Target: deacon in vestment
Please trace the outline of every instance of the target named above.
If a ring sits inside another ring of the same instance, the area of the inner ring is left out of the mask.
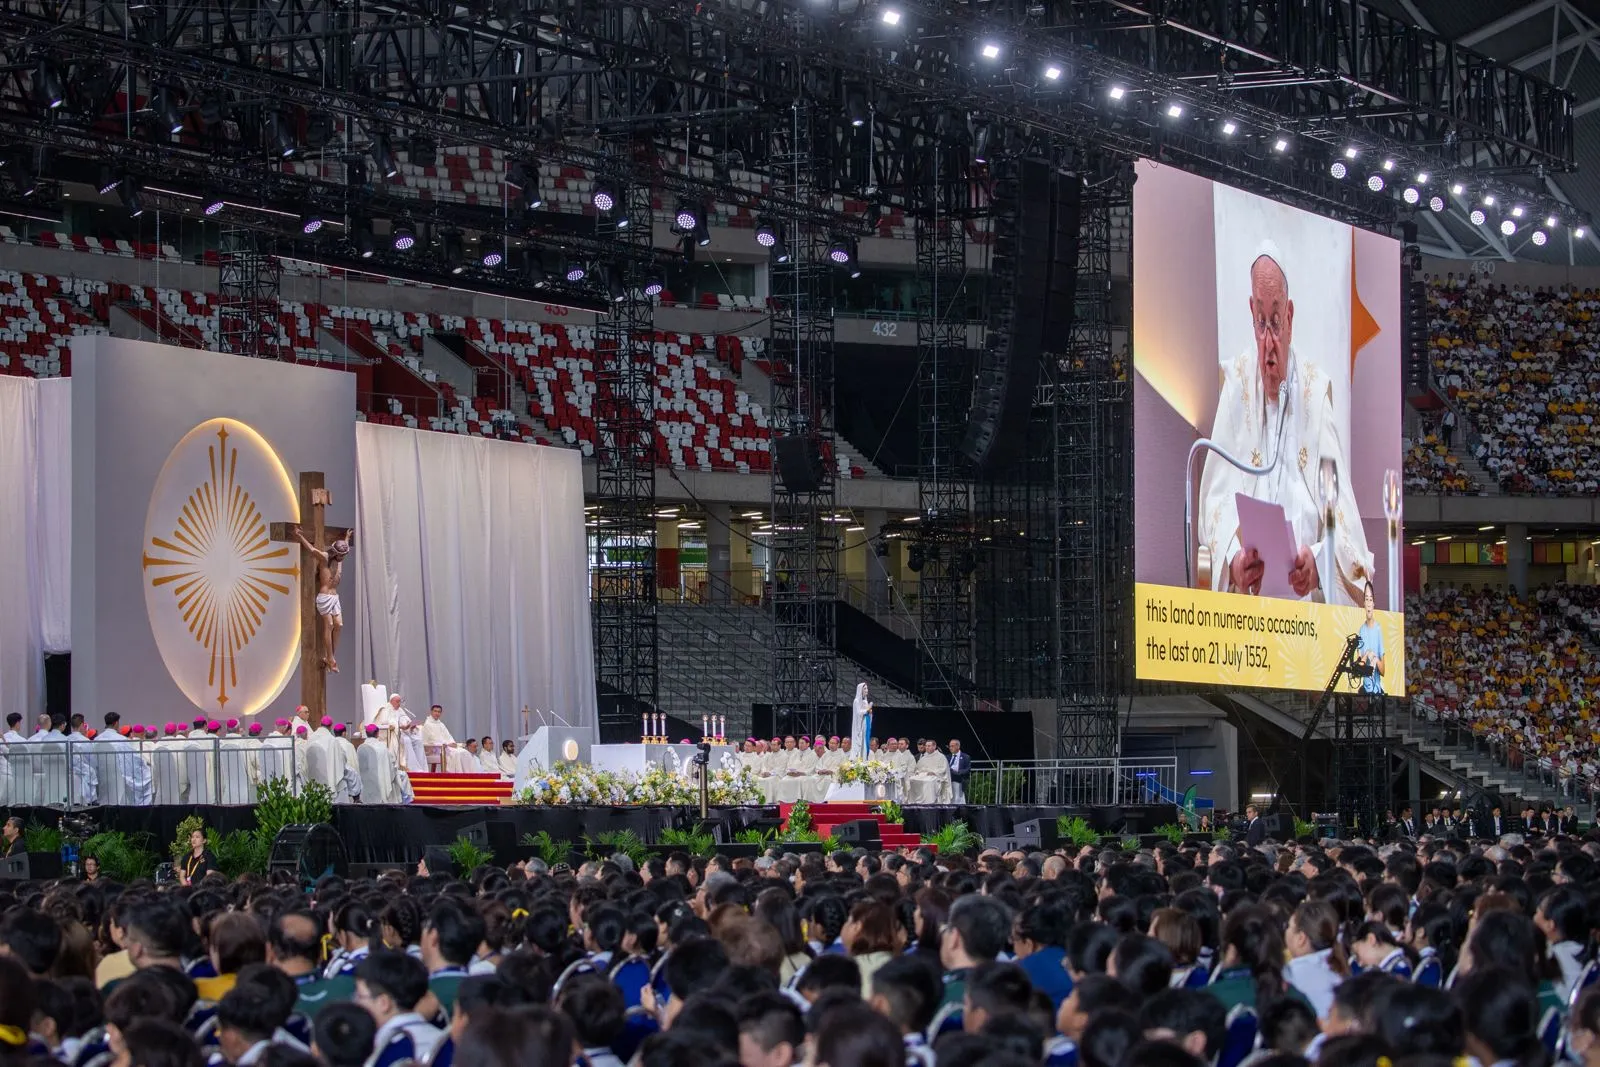
[[[360,803],[365,786],[360,775],[356,748],[346,736],[347,725],[340,722],[333,727],[334,740],[341,762],[342,781],[336,795],[336,800]]]
[[[1324,540],[1329,536],[1324,509],[1324,463],[1336,479],[1333,581],[1326,582],[1331,602],[1358,606],[1374,565],[1355,501],[1347,430],[1340,427],[1335,414],[1333,384],[1316,364],[1301,357],[1293,347],[1294,305],[1280,252],[1266,241],[1249,265],[1254,348],[1237,355],[1222,367],[1222,384],[1211,437],[1219,448],[1252,467],[1271,469],[1265,474],[1245,474],[1215,452],[1207,452],[1199,491],[1198,540],[1210,565],[1197,570],[1195,584],[1222,591],[1260,593],[1265,565],[1255,545],[1242,544],[1236,493],[1279,504],[1293,529],[1296,553],[1287,578],[1294,595],[1302,599],[1323,600]]]
[[[492,737],[486,736],[480,740],[477,758],[483,773],[499,775],[500,771],[498,760],[494,749]]]
[[[950,790],[949,762],[932,741],[925,741],[923,755],[916,762],[915,768],[906,781],[906,801],[915,804],[935,804],[948,802]]]
[[[775,797],[778,803],[793,803],[809,798],[809,790],[813,777],[816,759],[809,747],[809,738],[804,738],[805,745],[796,745],[794,737],[785,737],[784,770],[775,787]]]
[[[380,736],[380,728],[375,722],[365,727],[367,739],[356,751],[362,786],[361,795],[365,804],[391,804],[397,801],[395,766],[389,748]]]
[[[501,749],[498,759],[498,769],[502,778],[514,781],[516,774],[516,766],[517,762],[514,742],[508,739],[502,742]]]

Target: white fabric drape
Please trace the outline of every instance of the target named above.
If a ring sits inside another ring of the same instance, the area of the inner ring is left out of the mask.
[[[414,710],[440,703],[452,731],[461,737],[491,735],[498,741],[522,733],[521,707],[553,710],[577,726],[597,723],[580,455],[574,451],[364,423],[357,423],[357,602],[367,647],[359,650],[360,676],[384,682]]]
[[[0,657],[0,712],[20,711],[29,719],[44,708],[44,654],[69,651],[71,521],[70,516],[70,461],[69,382],[0,376],[0,546]]]

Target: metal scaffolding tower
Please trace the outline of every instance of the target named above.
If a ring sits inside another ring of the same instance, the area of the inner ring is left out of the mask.
[[[1127,650],[1132,639],[1128,606],[1132,595],[1132,481],[1131,394],[1124,369],[1113,356],[1111,327],[1112,213],[1126,208],[1130,189],[1115,178],[1082,194],[1075,313],[1067,348],[1050,368],[1046,389],[1054,408],[1056,622],[1054,648],[1056,666],[1057,750],[1060,757],[1112,758],[1118,754],[1117,700],[1128,690]]]
[[[927,164],[918,175],[911,200],[916,226],[919,468],[918,479],[920,525],[912,551],[920,557],[919,605],[922,648],[919,685],[923,698],[935,706],[964,707],[973,679],[972,577],[977,564],[973,549],[972,485],[959,448],[973,391],[963,290],[966,267],[966,225],[971,197],[961,150],[943,141],[926,145]]]
[[[793,214],[779,221],[789,258],[771,265],[772,315],[770,353],[773,361],[771,426],[775,449],[787,438],[795,441],[794,463],[784,472],[774,454],[771,485],[772,503],[771,570],[775,720],[785,732],[816,732],[829,729],[836,703],[835,631],[838,540],[844,525],[834,522],[837,464],[834,448],[834,333],[829,235]],[[812,106],[798,100],[777,143],[775,187],[789,203],[808,204],[821,195],[815,186]]]
[[[225,225],[221,231],[219,253],[219,294],[217,310],[219,345],[223,351],[253,357],[288,356],[289,348],[274,349],[270,344],[279,330],[281,262],[270,253],[270,235],[235,225]]]
[[[617,248],[613,262],[595,265],[602,270],[615,272],[623,294],[597,322],[595,347],[597,450],[597,476],[594,517],[598,567],[592,606],[601,738],[607,742],[637,737],[641,713],[655,708],[658,690],[656,583],[655,417],[657,378],[652,347],[645,341],[652,322],[651,305],[641,290],[645,280],[636,257],[625,254],[630,246],[650,246],[651,189],[643,183],[630,183],[617,190],[618,210],[598,216],[597,231]]]
[[[1389,746],[1386,697],[1344,692],[1334,697],[1333,715],[1331,807],[1339,816],[1341,834],[1346,830],[1369,836],[1380,826],[1383,813],[1390,808]]]

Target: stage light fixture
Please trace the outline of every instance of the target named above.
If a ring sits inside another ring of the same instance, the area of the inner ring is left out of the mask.
[[[757,244],[763,248],[771,249],[778,243],[778,235],[776,230],[769,222],[761,221],[755,229],[755,239]]]
[[[676,225],[680,231],[691,232],[696,229],[700,220],[700,214],[696,207],[686,199],[680,199],[677,206],[675,217]]]
[[[1435,195],[1429,198],[1428,205],[1431,211],[1435,213],[1441,213],[1445,210],[1446,204],[1444,198],[1438,195]]]
[[[1345,159],[1355,159],[1359,153],[1359,149],[1354,145],[1345,147],[1344,153]]]
[[[1173,102],[1169,104],[1166,109],[1166,116],[1170,119],[1177,119],[1182,117],[1184,110],[1181,104]]]
[[[132,178],[124,177],[118,185],[118,194],[123,206],[131,218],[137,218],[143,214],[144,208],[138,184]]]
[[[1385,159],[1382,165],[1382,169],[1386,172],[1392,172],[1395,166],[1395,161],[1392,159]]]
[[[598,182],[593,189],[591,200],[594,207],[601,212],[611,212],[617,204],[619,199],[614,187],[609,182]]]
[[[538,210],[543,208],[545,201],[535,179],[530,178],[529,184],[523,190],[524,205],[527,210]]]
[[[220,213],[226,205],[224,194],[220,191],[210,191],[202,199],[202,211],[204,216],[212,217]]]
[[[1330,174],[1336,179],[1344,179],[1348,173],[1348,169],[1343,161],[1336,160],[1330,166]]]
[[[323,228],[325,221],[321,215],[313,212],[302,216],[300,222],[302,233],[309,236],[318,232]]]
[[[708,218],[702,217],[692,231],[692,236],[696,245],[700,247],[708,247],[712,239],[709,229]]]
[[[1108,91],[1108,96],[1114,101],[1119,101],[1123,99],[1126,91],[1120,85],[1112,85]]]
[[[791,257],[790,252],[781,234],[779,234],[775,243],[770,251],[770,257],[773,262],[779,264],[785,264],[789,262]]]
[[[627,292],[624,285],[622,268],[615,264],[606,267],[606,282],[608,294],[612,302],[619,304],[627,300]]]
[[[1452,184],[1450,188],[1451,194],[1458,197],[1465,195],[1465,186],[1461,183],[1457,182]]]
[[[398,173],[398,165],[392,147],[386,134],[380,133],[373,138],[371,149],[371,156],[380,174],[386,178],[394,178]]]
[[[416,234],[413,224],[406,220],[397,220],[392,224],[391,243],[393,248],[397,251],[409,251],[416,245]]]
[[[294,154],[298,146],[296,136],[290,119],[280,111],[273,110],[268,112],[265,122],[265,138],[268,148],[281,158],[288,158]]]
[[[1559,221],[1555,215],[1546,216],[1545,223],[1545,229],[1555,229],[1559,223]]]
[[[664,290],[664,282],[658,273],[652,272],[647,275],[642,287],[643,294],[647,297],[658,297]]]
[[[1046,67],[1044,71],[1044,77],[1050,81],[1056,81],[1060,79],[1063,72],[1061,67],[1051,64]]]
[[[103,165],[100,169],[98,188],[100,195],[108,195],[116,189],[121,181],[121,177],[113,172],[109,167]]]
[[[35,88],[41,103],[49,109],[59,109],[65,102],[66,96],[64,82],[56,65],[48,59],[41,59],[37,65],[35,77]]]
[[[1520,219],[1524,214],[1524,208],[1520,205],[1513,205],[1511,212],[1511,217]]]
[[[1485,193],[1482,199],[1482,204],[1485,206],[1492,206],[1495,204],[1496,200],[1492,193]]]
[[[865,126],[869,116],[869,112],[865,98],[860,92],[852,91],[847,95],[846,106],[846,114],[851,126],[856,129]]]
[[[975,163],[983,164],[988,162],[988,148],[991,136],[991,128],[988,122],[979,122],[975,124],[973,134],[973,159]]]
[[[1222,128],[1223,135],[1231,136],[1237,132],[1238,126],[1234,120],[1229,119],[1224,121]]]
[[[588,272],[587,267],[579,260],[568,260],[563,270],[563,276],[568,283],[574,284],[582,282],[587,276]]]
[[[490,249],[483,254],[480,261],[483,267],[492,269],[497,268],[503,264],[505,256],[502,250],[498,249]]]
[[[1283,137],[1278,137],[1275,141],[1273,146],[1275,151],[1279,153],[1287,152],[1289,148],[1289,141]]]
[[[438,238],[441,249],[441,258],[452,274],[459,275],[465,272],[468,264],[464,238],[460,230],[446,229]]]
[[[1499,228],[1501,233],[1505,236],[1512,236],[1516,231],[1516,223],[1511,219],[1508,218],[1501,221]]]
[[[1534,245],[1543,247],[1546,244],[1547,236],[1543,230],[1534,230],[1530,236],[1530,239]]]
[[[1574,237],[1580,240],[1584,239],[1587,232],[1585,227],[1580,226],[1575,228],[1573,232]]]
[[[1383,176],[1374,172],[1367,180],[1367,186],[1369,190],[1375,193],[1383,190],[1385,183]]]
[[[618,205],[612,213],[612,219],[614,227],[619,230],[627,229],[631,224],[631,217],[624,203],[619,199]]]
[[[830,262],[842,267],[851,265],[856,259],[856,244],[853,238],[845,236],[836,236],[829,244],[827,251]]]
[[[988,60],[994,60],[998,58],[1001,52],[999,45],[993,42],[986,42],[981,49],[981,55]]]
[[[13,184],[19,196],[26,198],[36,194],[38,176],[34,169],[31,155],[27,150],[19,149],[3,161],[5,169],[10,172]]]
[[[880,20],[885,24],[891,26],[898,26],[902,17],[900,12],[893,8],[885,8],[880,15]]]
[[[152,100],[152,111],[162,128],[166,129],[169,134],[176,135],[182,131],[184,123],[183,112],[172,99],[172,92],[168,87],[158,87]]]
[[[1401,196],[1404,202],[1410,205],[1414,205],[1418,204],[1421,198],[1419,190],[1414,186],[1408,186],[1403,189]]]
[[[1417,173],[1416,180],[1416,184],[1421,185],[1429,184],[1430,176],[1429,172],[1424,171]]]
[[[363,219],[357,219],[354,223],[354,244],[358,257],[364,259],[371,259],[376,253],[376,244],[370,221]]]
[[[1480,208],[1474,208],[1469,215],[1469,221],[1474,225],[1480,226],[1484,224],[1487,217],[1484,211]]]

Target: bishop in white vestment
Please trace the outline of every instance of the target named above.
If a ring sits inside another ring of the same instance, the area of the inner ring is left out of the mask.
[[[906,799],[909,804],[936,804],[948,802],[950,791],[950,778],[948,760],[932,742],[928,742],[921,758],[917,760],[915,767],[906,782]]]

